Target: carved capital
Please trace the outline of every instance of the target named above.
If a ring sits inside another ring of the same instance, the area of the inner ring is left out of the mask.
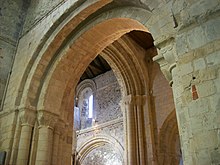
[[[145,95],[129,95],[125,97],[124,97],[121,102],[121,105],[144,105],[146,102],[147,96]]]
[[[27,108],[20,108],[19,111],[19,116],[21,123],[22,126],[29,125],[27,126],[33,127],[35,123],[37,117],[37,113],[35,109]]]
[[[144,105],[146,103],[147,97],[146,95],[136,95],[135,98],[135,104],[138,105]]]
[[[158,48],[158,55],[153,58],[153,61],[157,62],[160,66],[161,70],[163,73],[165,77],[169,82],[172,87],[172,69],[176,67],[177,58],[176,54],[176,50],[175,39],[172,37],[169,38],[158,43],[156,43],[156,47]]]
[[[129,95],[123,98],[123,100],[124,104],[127,105],[134,104],[135,102],[135,97],[133,95]]]
[[[54,129],[54,127],[58,120],[58,115],[52,113],[44,110],[38,110],[37,114],[38,113],[37,117],[38,117],[39,128],[40,127],[47,127],[51,129]]]

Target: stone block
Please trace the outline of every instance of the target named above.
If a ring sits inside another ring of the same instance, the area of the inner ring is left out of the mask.
[[[198,70],[206,68],[206,64],[204,58],[200,58],[193,61],[194,67],[195,72],[197,70]]]
[[[201,150],[197,152],[196,153],[196,164],[201,165],[208,165],[209,163],[210,162],[211,162],[210,154],[208,149],[203,149],[205,150]]]
[[[189,48],[188,43],[186,39],[186,35],[184,34],[180,34],[182,35],[177,35],[176,40],[176,45],[178,52],[177,50],[177,55],[180,56],[188,52],[189,50]]]
[[[216,93],[216,87],[213,81],[211,79],[210,81],[206,81],[201,83],[197,85],[197,89],[199,97],[206,97],[212,95]]]
[[[204,127],[204,129],[200,131],[195,134],[194,133],[193,139],[195,144],[195,148],[198,152],[202,149],[213,149],[217,147],[218,145],[218,131],[216,130],[206,130]],[[208,142],[207,140],[208,138]]]
[[[217,78],[217,71],[216,67],[210,67],[208,68],[199,70],[197,74],[196,76],[195,74],[196,79],[198,79],[198,81],[203,81],[212,80]]]
[[[207,40],[210,42],[212,41],[220,38],[219,25],[220,27],[220,20],[218,17],[218,19],[207,21],[209,22],[205,23],[204,27]]]
[[[196,116],[205,112],[208,112],[210,108],[209,100],[204,98],[202,98],[200,99],[194,100],[189,103],[189,116],[192,117]]]
[[[192,49],[192,50],[200,47],[206,44],[207,42],[207,38],[205,37],[204,30],[203,31],[202,27],[198,26],[200,27],[197,27],[188,32],[187,37],[187,41],[190,49]]]
[[[188,62],[190,63],[183,64],[179,66],[180,75],[185,75],[189,74],[193,72],[193,69],[192,62]]]
[[[206,57],[207,65],[211,66],[215,65],[219,65],[220,63],[220,51],[215,51],[217,52],[214,52],[210,54]]]
[[[219,165],[220,161],[220,148],[218,147],[214,149],[211,153],[211,159],[212,165]]]

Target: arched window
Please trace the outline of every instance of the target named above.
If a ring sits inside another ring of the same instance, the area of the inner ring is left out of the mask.
[[[74,113],[74,126],[76,130],[83,129],[87,128],[92,126],[92,123],[94,119],[94,111],[93,106],[94,108],[93,101],[93,94],[96,89],[95,84],[93,81],[88,79],[83,81],[77,86],[76,93]]]
[[[89,113],[88,117],[91,118],[93,118],[93,95],[94,94],[90,95],[89,100]]]

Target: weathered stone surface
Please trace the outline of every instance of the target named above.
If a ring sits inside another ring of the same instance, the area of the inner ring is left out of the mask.
[[[184,164],[189,165],[203,165],[211,164],[216,165],[220,164],[219,155],[219,135],[220,115],[219,111],[220,75],[220,60],[219,56],[220,44],[220,33],[219,29],[220,21],[219,14],[220,4],[219,0],[208,1],[204,0],[197,1],[191,0],[172,1],[152,0],[144,0],[132,2],[131,5],[143,4],[142,8],[134,7],[123,7],[128,1],[120,0],[108,8],[103,8],[112,0],[92,1],[86,1],[79,6],[74,6],[76,1],[67,0],[43,1],[32,1],[24,24],[28,1],[0,0],[0,95],[3,93],[13,57],[16,53],[15,61],[13,68],[3,110],[0,114],[0,150],[7,150],[6,164],[16,164],[17,146],[20,136],[20,131],[17,113],[13,112],[19,104],[33,106],[37,108],[56,112],[60,119],[67,121],[65,128],[67,131],[60,138],[56,137],[59,158],[65,164],[70,164],[69,140],[71,136],[71,131],[67,124],[71,125],[71,121],[74,89],[78,81],[78,75],[72,73],[81,73],[88,63],[107,46],[119,38],[124,34],[134,30],[149,32],[153,35],[154,44],[165,43],[162,47],[158,47],[159,54],[169,54],[170,48],[166,42],[169,38],[173,38],[173,48],[175,57],[165,63],[167,64],[176,63],[176,68],[172,65],[162,68],[167,77],[173,81],[173,93],[179,128]],[[142,139],[149,150],[145,160],[149,160],[148,164],[156,163],[158,150],[153,144],[157,144],[161,126],[168,112],[172,105],[165,102],[166,98],[159,95],[165,90],[162,85],[158,85],[158,90],[151,89],[155,77],[149,62],[143,60],[135,44],[128,44],[126,40],[121,40],[125,46],[110,50],[108,56],[114,69],[118,69],[120,82],[129,81],[124,88],[128,89],[128,94],[140,94],[150,95],[151,99],[147,100],[150,104],[144,107],[143,123],[146,129],[139,129],[140,141],[129,141],[136,146],[143,143]],[[48,130],[44,127],[38,136],[37,126],[34,126],[33,145],[30,162],[35,162],[38,139],[42,140],[44,135],[49,135],[48,146],[53,140],[53,129]],[[47,122],[41,117],[39,124],[46,126],[54,126],[55,122]],[[193,100],[191,88],[193,84],[199,97]],[[46,152],[39,153],[38,161],[43,154],[45,159],[50,155]],[[133,122],[130,126],[137,124],[137,129],[142,124],[129,119]],[[104,92],[109,93],[119,92],[109,88]],[[22,38],[19,38],[23,25],[25,25]],[[126,60],[126,65],[115,65]],[[145,53],[150,58],[156,54]],[[119,101],[110,99],[109,104]],[[116,16],[118,21],[109,21]],[[133,137],[133,133],[129,131],[129,137]],[[110,8],[113,10],[100,14]],[[121,56],[113,59],[111,55]],[[107,26],[98,26],[108,22]],[[144,82],[136,83],[138,79]],[[142,137],[141,132],[147,135]],[[113,116],[114,111],[108,115]],[[110,132],[114,134],[113,127]],[[48,152],[53,148],[48,147]],[[113,9],[119,4],[119,8]],[[136,58],[128,58],[130,55]],[[149,78],[149,82],[144,80]],[[17,43],[19,39],[18,48]]]

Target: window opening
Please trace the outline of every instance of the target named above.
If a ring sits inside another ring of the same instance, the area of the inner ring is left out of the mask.
[[[88,118],[92,118],[93,116],[93,96],[92,94],[89,98],[89,113]]]

